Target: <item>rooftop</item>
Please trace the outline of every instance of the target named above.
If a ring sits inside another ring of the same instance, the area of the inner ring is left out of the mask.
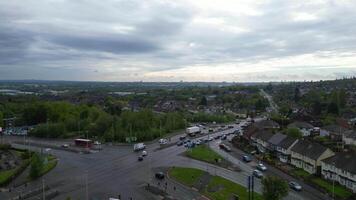
[[[354,152],[344,152],[340,153],[336,153],[336,155],[327,159],[323,160],[323,162],[328,164],[333,165],[338,168],[352,173],[352,174],[356,174],[356,153]]]
[[[310,158],[315,160],[319,158],[328,148],[321,145],[317,143],[308,141],[306,140],[300,140],[292,147],[291,151],[298,153],[302,155]]]

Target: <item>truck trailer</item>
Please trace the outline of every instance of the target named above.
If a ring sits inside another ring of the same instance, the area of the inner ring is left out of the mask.
[[[186,129],[186,133],[190,136],[195,136],[195,134],[197,134],[201,132],[200,127],[196,126],[192,126],[194,127],[190,127]]]

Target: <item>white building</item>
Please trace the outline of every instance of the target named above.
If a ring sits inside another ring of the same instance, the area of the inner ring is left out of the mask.
[[[356,153],[352,153],[348,152],[350,153],[338,153],[334,156],[321,161],[321,173],[323,178],[328,180],[335,181],[351,190],[355,193],[356,193]]]

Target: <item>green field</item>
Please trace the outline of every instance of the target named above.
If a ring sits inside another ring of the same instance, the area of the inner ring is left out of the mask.
[[[197,169],[190,168],[172,167],[169,172],[170,177],[190,187],[194,186],[198,181],[200,181],[203,175],[208,182],[207,183],[200,192],[208,197],[213,200],[225,200],[229,199],[233,195],[239,196],[240,200],[248,200],[248,194],[245,187],[231,181],[218,176],[209,175],[207,180],[206,178],[207,172]],[[262,200],[262,195],[255,193],[255,200]]]
[[[190,149],[186,152],[186,155],[191,158],[203,161],[214,164],[216,164],[215,158],[221,161],[224,159],[221,156],[214,151],[210,149],[207,145],[201,145],[194,148]]]

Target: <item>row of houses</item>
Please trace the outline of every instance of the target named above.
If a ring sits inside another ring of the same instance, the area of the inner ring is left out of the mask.
[[[276,156],[280,162],[289,164],[297,168],[303,169],[306,172],[320,176],[328,180],[333,180],[350,189],[356,193],[356,153],[350,152],[335,153],[330,149],[318,143],[311,141],[306,138],[297,139],[281,133],[275,131],[277,126],[273,128],[254,128],[254,133],[250,135],[250,143],[261,153],[266,153],[268,152]],[[273,122],[262,122],[265,124]]]

